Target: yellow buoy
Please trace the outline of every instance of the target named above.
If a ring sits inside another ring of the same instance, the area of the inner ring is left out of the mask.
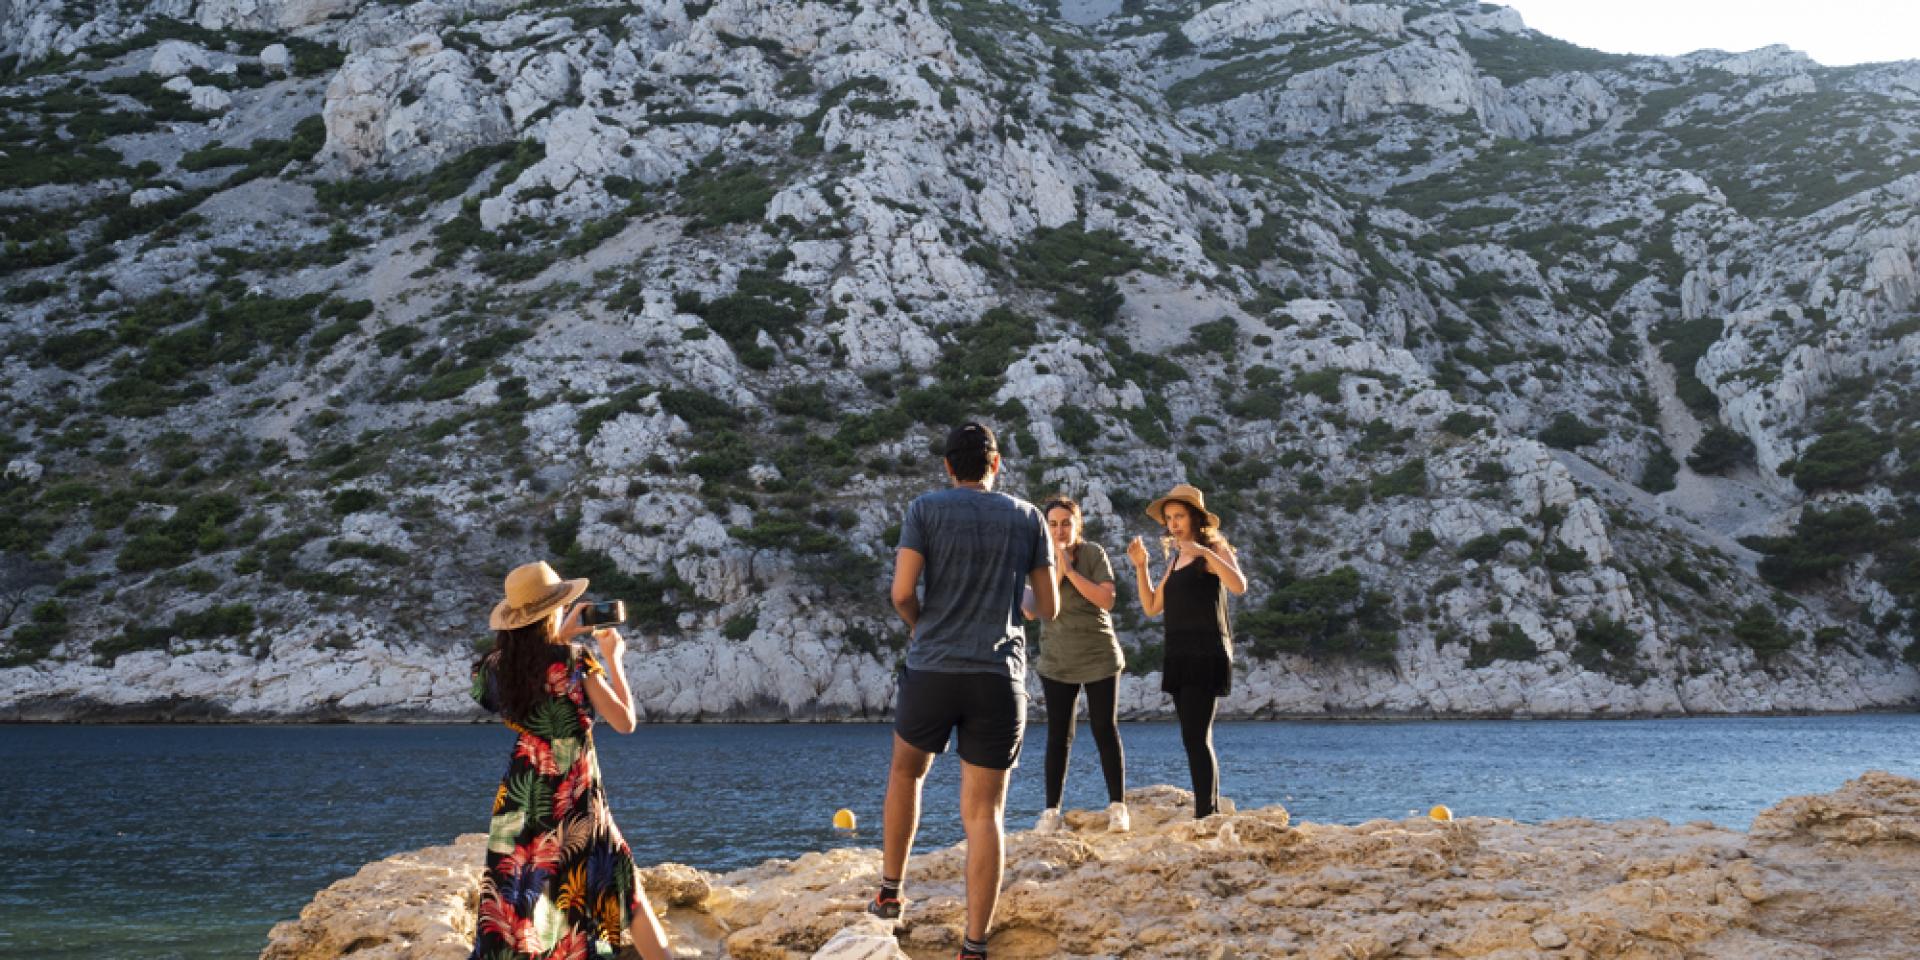
[[[1450,809],[1444,805],[1435,805],[1429,811],[1428,816],[1433,820],[1439,822],[1451,822],[1453,819],[1453,815]]]
[[[853,811],[845,807],[836,811],[833,817],[833,826],[837,829],[850,831],[856,829],[857,819]]]

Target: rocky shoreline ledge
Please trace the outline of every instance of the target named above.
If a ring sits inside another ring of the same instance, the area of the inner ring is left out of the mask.
[[[1790,798],[1760,813],[1746,834],[1703,823],[1676,825],[1655,819],[1607,823],[1573,817],[1535,825],[1494,818],[1380,820],[1353,826],[1298,824],[1279,806],[1191,821],[1186,792],[1162,785],[1132,792],[1135,832],[1109,835],[1096,814],[1069,812],[1067,834],[1010,833],[1007,880],[992,945],[995,958],[1126,957],[1381,960],[1393,957],[1471,957],[1507,960],[1794,960],[1920,957],[1920,780],[1871,771],[1830,794]],[[667,919],[679,956],[747,960],[929,960],[951,956],[960,931],[963,848],[956,846],[915,858],[904,925],[896,934],[860,911],[879,867],[877,851],[846,848],[718,875],[671,863],[642,871],[650,894]],[[464,960],[471,942],[484,835],[381,860],[323,890],[296,920],[275,926],[261,960]]]

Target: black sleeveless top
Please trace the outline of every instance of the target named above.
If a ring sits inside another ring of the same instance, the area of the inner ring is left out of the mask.
[[[1188,685],[1208,686],[1215,696],[1225,696],[1231,689],[1232,644],[1226,589],[1218,576],[1210,571],[1203,560],[1173,570],[1163,585],[1165,640],[1165,663],[1162,673],[1162,690],[1171,693]]]

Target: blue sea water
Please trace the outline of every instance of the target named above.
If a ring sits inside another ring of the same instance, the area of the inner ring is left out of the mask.
[[[498,726],[0,726],[0,841],[10,861],[0,889],[0,958],[235,958],[257,956],[272,923],[293,917],[317,890],[375,859],[483,830],[513,736]],[[1243,807],[1282,803],[1300,820],[1349,824],[1449,804],[1457,814],[1539,821],[1560,817],[1702,819],[1744,829],[1759,810],[1789,795],[1829,791],[1870,768],[1920,777],[1920,715],[1561,722],[1227,723],[1216,730],[1225,794]],[[890,731],[882,725],[647,726],[628,738],[600,730],[601,758],[614,812],[641,862],[678,861],[717,871],[840,845],[876,846]],[[1175,728],[1166,724],[1124,724],[1130,785],[1186,784],[1187,770]],[[921,850],[957,842],[957,761],[938,761],[926,792]],[[1025,830],[1040,809],[1043,729],[1035,727],[1009,793],[1009,825]],[[1097,756],[1083,726],[1066,788],[1068,807],[1105,806]],[[863,830],[847,839],[829,829],[832,812],[843,805],[859,815]]]

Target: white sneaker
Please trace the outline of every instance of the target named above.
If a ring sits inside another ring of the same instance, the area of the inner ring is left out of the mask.
[[[1128,808],[1124,802],[1112,802],[1107,809],[1109,823],[1108,828],[1110,832],[1121,833],[1130,832],[1130,816]]]
[[[1039,817],[1034,828],[1035,833],[1058,833],[1065,831],[1065,826],[1061,812],[1058,808],[1047,808]]]

